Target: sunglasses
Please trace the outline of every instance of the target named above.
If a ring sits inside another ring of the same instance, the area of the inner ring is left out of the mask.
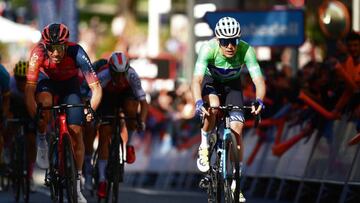
[[[56,51],[55,50],[59,52],[63,52],[65,49],[65,45],[47,45],[46,48],[48,51],[52,52]]]
[[[239,38],[230,38],[228,39],[219,39],[219,44],[224,47],[226,47],[230,44],[234,45],[235,46],[239,44],[240,40]]]

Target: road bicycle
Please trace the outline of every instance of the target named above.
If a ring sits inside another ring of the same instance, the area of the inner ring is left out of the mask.
[[[118,201],[119,183],[123,181],[124,172],[124,168],[126,160],[127,154],[127,150],[126,148],[130,146],[124,147],[124,143],[122,137],[121,138],[122,127],[125,127],[125,121],[132,118],[125,117],[121,109],[116,109],[114,116],[101,116],[99,121],[99,125],[112,125],[112,131],[111,142],[109,146],[109,152],[108,163],[106,169],[106,177],[107,185],[106,192],[107,196],[103,199],[99,197],[97,202],[103,202],[110,203],[108,202],[117,203]],[[94,156],[93,162],[95,167],[93,176],[96,189],[98,184],[98,150],[96,150]]]
[[[239,203],[240,187],[240,175],[239,156],[236,136],[231,132],[230,125],[230,111],[235,109],[240,110],[247,110],[252,108],[252,106],[243,106],[243,107],[231,105],[211,107],[208,109],[216,109],[221,112],[217,115],[215,133],[209,136],[209,160],[210,168],[203,179],[199,183],[200,188],[206,189],[208,196],[208,203],[219,203],[223,202],[228,203]],[[260,120],[260,115],[257,115],[255,119],[255,126],[257,126]],[[236,185],[234,190],[231,189],[231,185],[234,180]]]
[[[25,131],[25,125],[27,125],[29,121],[24,119],[12,118],[14,119],[7,119],[6,122],[9,123],[14,123],[18,127],[16,134],[13,139],[10,168],[10,178],[12,183],[12,187],[14,194],[14,198],[16,202],[19,202],[22,192],[22,196],[25,203],[29,202],[30,193],[30,189],[29,164],[29,160],[27,154],[26,138]]]
[[[73,147],[70,135],[68,129],[67,121],[66,116],[66,110],[70,108],[86,108],[92,110],[88,101],[86,104],[64,104],[56,105],[51,107],[47,107],[39,106],[38,111],[38,115],[42,115],[40,113],[41,111],[50,110],[53,112],[55,120],[54,125],[54,133],[52,133],[50,137],[49,152],[49,167],[46,171],[45,176],[45,184],[50,190],[51,198],[53,202],[64,202],[64,189],[66,192],[67,202],[72,203],[77,203],[77,187],[76,189],[77,171],[75,165],[75,161]]]

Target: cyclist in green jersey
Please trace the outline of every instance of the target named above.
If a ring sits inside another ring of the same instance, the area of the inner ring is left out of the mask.
[[[207,111],[203,104],[206,103],[212,106],[217,106],[221,104],[226,105],[230,104],[239,106],[243,106],[243,99],[241,87],[240,72],[245,65],[256,88],[256,99],[251,113],[258,115],[264,107],[263,100],[266,90],[264,78],[259,65],[257,61],[254,49],[247,43],[240,39],[241,33],[240,25],[238,21],[231,17],[223,17],[218,21],[214,30],[216,37],[204,43],[200,49],[196,63],[192,83],[192,91],[196,107],[196,115],[205,115],[205,119],[204,124],[201,130],[201,142],[198,153],[197,166],[201,172],[205,172],[209,170],[208,152],[208,136],[214,128],[217,110]],[[242,134],[244,123],[244,113],[240,110],[233,110],[230,114],[230,125],[237,138],[241,165],[244,148],[243,147]],[[245,199],[241,193],[240,198],[240,202],[245,202]]]

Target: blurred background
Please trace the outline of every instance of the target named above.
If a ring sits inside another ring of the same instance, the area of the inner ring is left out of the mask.
[[[200,140],[198,118],[194,117],[194,102],[189,88],[198,49],[203,41],[212,38],[215,22],[222,16],[233,16],[239,20],[242,31],[242,38],[255,48],[267,84],[266,107],[260,127],[254,130],[250,118],[243,136],[246,144],[244,177],[242,183],[246,196],[263,198],[275,201],[304,202],[359,202],[360,165],[359,150],[359,135],[360,45],[354,49],[350,49],[348,34],[360,31],[360,0],[329,1],[279,0],[258,0],[254,1],[236,0],[0,0],[0,61],[11,74],[15,64],[20,59],[28,60],[31,47],[40,40],[42,27],[53,22],[63,22],[69,27],[71,40],[79,43],[87,52],[92,62],[109,56],[112,51],[124,51],[130,56],[132,65],[140,76],[150,104],[146,133],[132,139],[136,149],[137,160],[133,165],[127,165],[124,185],[132,187],[204,192],[197,187],[201,175],[196,168],[197,148]],[[242,77],[245,101],[254,99],[253,86],[245,69]],[[355,62],[349,66],[349,57]]]

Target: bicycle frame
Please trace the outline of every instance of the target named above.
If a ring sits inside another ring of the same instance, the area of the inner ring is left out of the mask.
[[[227,167],[226,163],[227,164],[225,160],[227,155],[226,146],[226,141],[230,139],[231,139],[231,132],[230,125],[230,121],[227,116],[226,118],[225,121],[224,131],[222,134],[221,143],[221,147],[219,148],[221,153],[220,171],[222,171],[223,178],[226,179],[227,177],[227,173],[226,169]]]
[[[226,202],[239,202],[240,184],[240,167],[239,160],[238,145],[237,140],[235,136],[231,131],[230,124],[230,111],[234,109],[244,110],[253,108],[251,106],[246,106],[242,107],[229,105],[223,106],[209,107],[209,109],[218,109],[222,113],[217,115],[215,126],[216,128],[216,140],[210,140],[210,144],[209,163],[211,163],[211,156],[215,151],[216,159],[210,166],[210,170],[209,170],[205,179],[200,182],[200,187],[207,187],[208,195],[208,202],[221,202],[222,197],[220,193],[224,192],[224,197]],[[231,185],[233,180],[236,180],[236,185],[234,194],[231,190]],[[232,158],[229,158],[231,154]]]
[[[13,164],[12,173],[13,173],[12,178],[14,182],[15,197],[15,201],[19,201],[20,197],[21,189],[23,194],[24,202],[29,202],[30,182],[30,177],[27,175],[29,174],[27,153],[26,138],[24,126],[27,122],[27,120],[19,119],[7,119],[7,122],[16,123],[20,125],[14,138],[14,150],[12,155],[14,156],[11,164]]]
[[[64,110],[61,110],[61,111],[56,114],[58,114],[56,119],[59,126],[57,127],[59,131],[58,143],[57,147],[58,153],[58,163],[60,163],[59,168],[60,175],[63,176],[64,174],[64,159],[63,154],[64,156],[63,148],[64,150],[63,143],[63,142],[65,135],[70,141],[71,144],[71,140],[67,125],[66,116],[66,114]],[[71,146],[71,154],[73,154],[74,156],[74,151],[72,143]]]
[[[51,141],[50,146],[50,152],[49,156],[50,162],[50,168],[46,172],[45,184],[50,187],[51,196],[53,200],[58,201],[63,201],[64,188],[66,190],[67,196],[69,202],[76,202],[76,176],[75,162],[74,151],[70,135],[68,129],[67,121],[66,116],[66,109],[76,107],[83,107],[90,108],[89,102],[87,105],[81,104],[61,104],[57,106],[47,107],[39,107],[38,112],[44,110],[50,110],[53,112],[55,119],[55,135]]]

